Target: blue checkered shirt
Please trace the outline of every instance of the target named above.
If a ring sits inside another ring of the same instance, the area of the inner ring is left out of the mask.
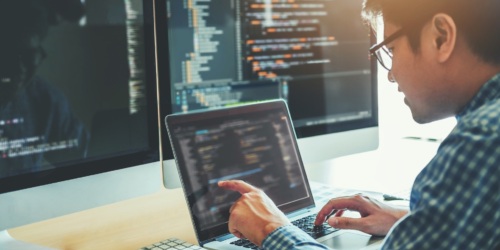
[[[500,111],[500,73],[482,86],[480,90],[457,117],[457,125],[440,146],[436,155],[416,178],[412,190],[410,204],[410,213],[399,221],[392,229],[385,239],[382,249],[444,249],[448,250],[457,249],[500,249]],[[287,226],[278,229],[269,235],[263,242],[263,249],[328,249],[314,242],[309,236],[293,226]]]

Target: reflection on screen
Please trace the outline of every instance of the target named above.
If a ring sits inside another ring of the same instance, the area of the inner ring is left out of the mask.
[[[146,83],[142,0],[53,0],[18,0],[14,1],[1,1],[0,6],[0,69],[0,178],[41,171],[93,159],[97,159],[145,149],[149,146],[147,121],[145,117],[146,103]]]
[[[244,116],[222,117],[207,121],[197,121],[186,124],[181,124],[173,129],[174,144],[180,154],[177,158],[189,177],[186,191],[195,202],[193,214],[197,217],[202,230],[227,222],[231,205],[240,195],[234,192],[222,190],[217,185],[219,180],[240,179],[252,184],[264,190],[275,203],[281,206],[308,196],[302,171],[301,164],[294,146],[292,129],[287,122],[287,115],[281,111],[272,110]]]

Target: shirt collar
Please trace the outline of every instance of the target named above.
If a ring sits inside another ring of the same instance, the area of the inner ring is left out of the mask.
[[[482,86],[478,92],[473,98],[456,117],[457,120],[482,106],[489,101],[500,98],[500,73],[493,77]]]

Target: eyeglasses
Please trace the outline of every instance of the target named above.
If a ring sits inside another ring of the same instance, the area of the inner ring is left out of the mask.
[[[405,30],[402,28],[397,31],[378,44],[376,44],[369,49],[370,54],[376,58],[379,62],[386,70],[391,71],[392,67],[392,56],[393,58],[392,52],[385,46],[388,44],[404,34]]]

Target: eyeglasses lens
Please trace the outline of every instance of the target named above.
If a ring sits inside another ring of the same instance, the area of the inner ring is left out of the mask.
[[[381,64],[384,68],[390,71],[392,68],[392,54],[384,47],[381,48],[375,52],[377,58]]]

